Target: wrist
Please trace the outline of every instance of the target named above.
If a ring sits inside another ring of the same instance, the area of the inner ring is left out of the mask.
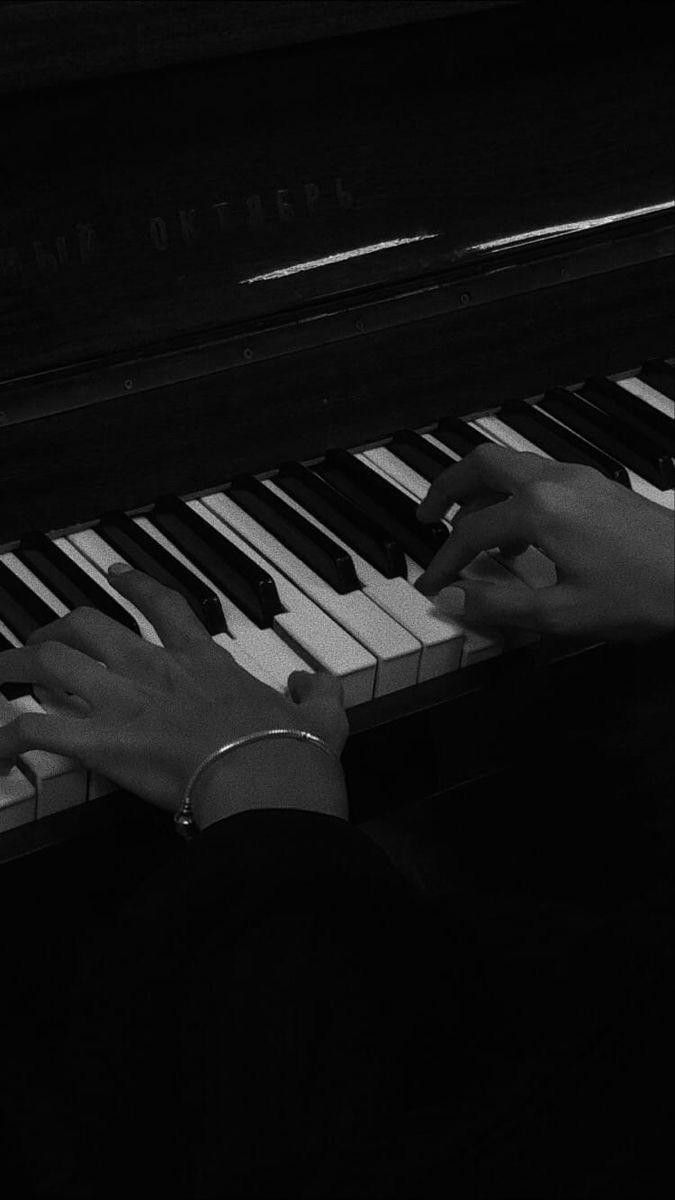
[[[338,760],[329,758],[321,748],[311,743],[288,738],[268,738],[236,748],[213,762],[199,779],[192,795],[193,822],[199,831],[234,813],[260,808],[295,808],[321,812],[348,819],[348,801],[344,773]]]

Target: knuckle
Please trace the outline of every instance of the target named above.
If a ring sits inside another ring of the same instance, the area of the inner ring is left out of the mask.
[[[200,640],[202,629],[201,623],[194,612],[188,600],[182,592],[175,588],[163,587],[160,592],[155,591],[153,597],[153,603],[156,611],[162,610],[164,615],[180,622],[186,628],[186,636],[190,637],[194,633],[196,640]],[[192,626],[195,621],[199,622],[199,629],[192,630]]]
[[[73,610],[69,617],[65,618],[75,630],[89,630],[100,622],[101,613],[92,606],[79,606]]]
[[[34,659],[37,666],[50,671],[57,667],[62,660],[62,656],[63,646],[54,641],[44,641],[35,648],[34,655]]]
[[[492,442],[484,442],[475,447],[470,453],[474,460],[480,464],[490,464],[503,459],[505,448],[499,446]]]
[[[34,735],[35,729],[35,724],[33,715],[28,713],[22,713],[17,717],[13,723],[14,732],[18,740],[22,743],[31,741]]]
[[[592,476],[596,473],[594,468],[588,465],[582,463],[568,462],[557,462],[550,465],[554,466],[556,476],[561,479],[570,478],[577,479]]]
[[[137,581],[136,592],[146,599],[152,601],[155,605],[161,604],[168,608],[170,606],[172,610],[189,608],[189,604],[183,594],[178,588],[161,582],[152,576],[139,572]]]
[[[168,590],[168,596],[173,607],[185,616],[192,615],[192,608],[184,594],[177,589],[173,588]]]
[[[137,571],[121,576],[133,586],[134,595],[149,596],[154,595],[161,586],[155,578],[142,571]]]
[[[596,484],[605,478],[598,469],[589,465],[581,464],[573,464],[573,473],[570,473],[570,478],[573,478],[577,485],[582,484],[587,485]]]
[[[547,477],[530,481],[523,486],[523,498],[532,505],[535,509],[548,514],[557,513],[565,496],[565,489],[560,480],[553,477]]]

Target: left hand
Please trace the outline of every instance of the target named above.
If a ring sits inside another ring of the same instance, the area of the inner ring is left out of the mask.
[[[251,732],[277,726],[306,729],[323,738],[339,756],[349,733],[340,680],[328,673],[292,672],[288,680],[289,700],[247,672],[207,632],[182,596],[136,569],[110,575],[108,580],[150,620],[164,645],[152,645],[94,608],[80,608],[32,634],[25,647],[0,652],[0,682],[30,682],[75,702],[65,703],[59,714],[22,714],[0,729],[0,761],[31,749],[44,749],[75,758],[87,767],[101,772],[118,785],[163,808],[177,809],[194,768],[212,751],[228,741]]]

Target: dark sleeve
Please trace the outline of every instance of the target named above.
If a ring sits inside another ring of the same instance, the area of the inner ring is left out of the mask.
[[[167,862],[124,906],[113,939],[103,946],[90,978],[74,988],[75,1018],[58,1059],[27,1097],[22,1145],[39,1195],[118,1196],[129,1177],[149,1194],[168,1194],[180,1179],[187,1195],[298,1196],[327,1161],[359,1157],[397,1115],[427,1099],[438,1057],[433,1010],[439,1002],[439,955],[430,944],[430,925],[422,905],[386,857],[360,830],[337,818],[291,809],[250,811],[218,822],[188,844],[177,839]]]

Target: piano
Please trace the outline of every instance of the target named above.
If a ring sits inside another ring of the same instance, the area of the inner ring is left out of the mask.
[[[1,200],[0,205],[0,649],[22,644],[32,630],[86,602],[113,614],[146,637],[157,636],[105,583],[104,565],[120,557],[179,585],[210,632],[246,667],[280,691],[293,668],[327,668],[342,677],[352,735],[343,754],[354,820],[364,820],[420,796],[445,793],[515,762],[533,739],[560,755],[618,689],[638,650],[466,627],[452,590],[430,602],[412,586],[449,531],[447,522],[423,529],[413,512],[435,475],[484,440],[593,466],[665,507],[673,507],[675,375],[672,329],[672,69],[666,7],[590,8],[582,16],[519,4],[392,3],[265,3],[0,5]],[[0,782],[0,857],[19,877],[39,858],[43,879],[109,845],[123,858],[150,855],[172,837],[171,819],[74,762],[29,751]],[[548,566],[540,555],[504,561],[495,550],[467,569],[491,579],[510,571],[541,587]],[[27,685],[6,684],[0,697],[2,721],[42,704]]]

